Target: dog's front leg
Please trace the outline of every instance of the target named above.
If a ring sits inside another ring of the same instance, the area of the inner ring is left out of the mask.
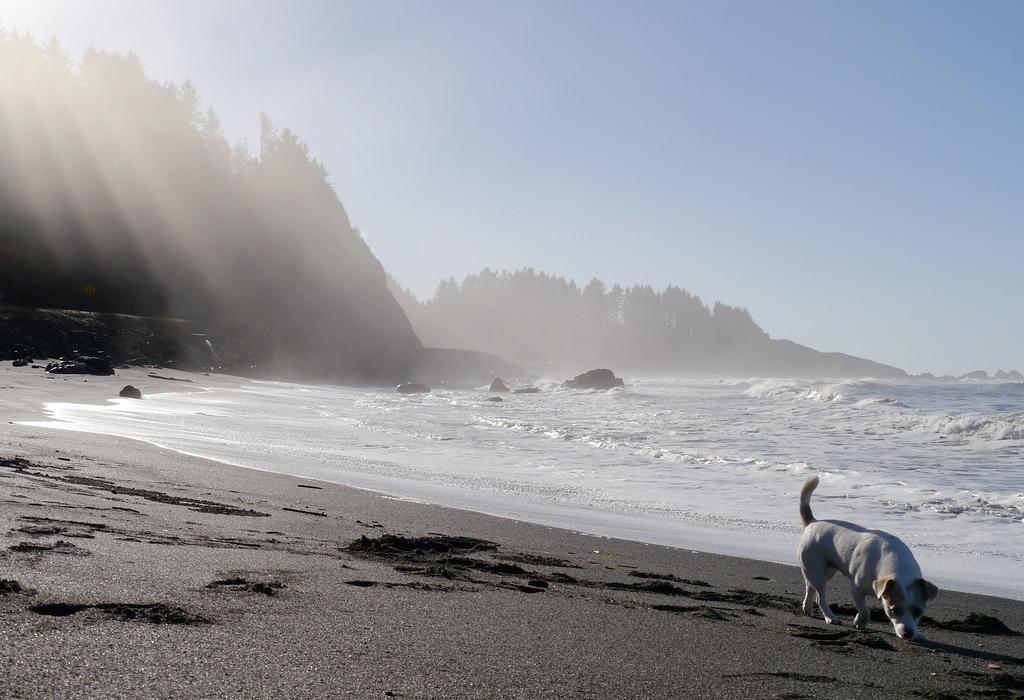
[[[859,587],[853,582],[851,582],[851,595],[858,612],[855,618],[854,623],[856,628],[863,631],[867,629],[870,618],[870,610],[867,604],[865,596]]]

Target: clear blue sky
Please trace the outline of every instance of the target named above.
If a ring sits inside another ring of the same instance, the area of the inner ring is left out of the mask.
[[[259,110],[300,133],[329,169],[341,199],[385,266],[422,297],[444,276],[529,265],[585,281],[593,276],[620,283],[679,284],[706,298],[742,305],[774,336],[893,363],[913,371],[952,372],[1024,365],[1024,2],[614,2],[577,1],[363,2],[64,2],[0,0],[0,17],[6,26],[58,38],[76,55],[89,46],[139,53],[153,78],[178,82],[190,77],[221,116],[230,139],[255,141]]]

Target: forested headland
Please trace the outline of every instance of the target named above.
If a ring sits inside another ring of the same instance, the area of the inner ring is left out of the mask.
[[[242,144],[229,145],[214,109],[205,106],[192,83],[161,83],[148,78],[139,56],[90,50],[76,61],[54,40],[42,45],[28,36],[0,33],[0,302],[11,305],[190,319],[249,343],[248,360],[279,368],[289,366],[340,377],[397,378],[409,375],[423,348],[386,286],[384,271],[351,222],[329,181],[327,170],[290,129],[276,127],[266,115],[260,115],[260,139],[254,152]]]
[[[496,353],[538,369],[570,370],[577,367],[607,366],[632,372],[745,375],[828,376],[904,376],[903,370],[839,353],[822,353],[789,341],[770,338],[746,309],[717,302],[710,304],[676,285],[657,290],[648,285],[620,286],[593,279],[582,287],[572,280],[527,268],[511,272],[486,269],[468,276],[460,283],[451,277],[440,282],[433,297],[422,302],[392,279],[391,287],[422,341],[430,345],[444,341],[455,346]]]

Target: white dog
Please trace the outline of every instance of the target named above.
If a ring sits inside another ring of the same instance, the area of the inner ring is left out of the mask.
[[[854,622],[858,629],[866,629],[870,616],[866,596],[873,594],[882,601],[884,610],[899,638],[924,640],[917,629],[917,623],[927,604],[939,594],[936,586],[922,578],[920,567],[907,545],[898,538],[886,532],[866,529],[848,522],[814,519],[809,500],[819,481],[818,476],[812,476],[804,483],[800,497],[800,515],[805,528],[798,552],[806,587],[803,612],[813,616],[814,595],[827,623],[840,624],[826,600],[827,582],[836,571],[850,579],[852,596],[858,612]]]

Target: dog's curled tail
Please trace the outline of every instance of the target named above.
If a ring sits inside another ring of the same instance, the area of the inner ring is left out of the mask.
[[[805,482],[801,490],[800,497],[800,505],[799,510],[801,519],[804,527],[815,521],[813,513],[810,506],[810,498],[813,492],[819,484],[819,477],[815,475],[808,478]]]

